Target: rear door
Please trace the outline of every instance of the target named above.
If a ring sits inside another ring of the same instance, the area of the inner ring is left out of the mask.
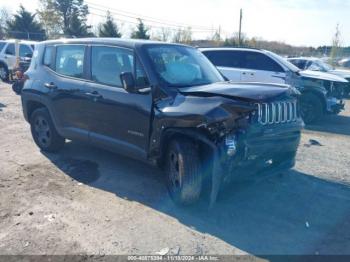
[[[245,51],[243,55],[242,62],[242,67],[245,71],[242,74],[242,82],[253,82],[276,83],[280,83],[285,84],[286,75],[282,67],[276,62],[272,59],[266,55],[262,53],[253,51]]]
[[[242,61],[241,63],[242,53],[241,51],[231,50],[214,50],[212,51],[203,51],[203,52],[207,57],[220,71],[224,76],[230,80],[234,81],[239,82],[242,80],[242,74],[244,71],[241,67]]]
[[[83,139],[88,140],[89,125],[88,127],[89,120],[88,109],[92,106],[93,102],[87,94],[89,91],[86,85],[86,55],[87,49],[85,45],[68,45],[47,46],[43,60],[45,73],[42,75],[41,84],[46,92],[46,96],[51,107],[50,110],[59,131],[66,137],[72,139]]]
[[[120,151],[129,155],[129,156],[145,158],[149,140],[150,123],[152,104],[152,97],[151,93],[129,93],[122,88],[120,77],[121,72],[131,72],[134,74],[138,87],[142,88],[148,85],[147,77],[133,50],[121,47],[105,46],[91,46],[91,82],[87,84],[95,98],[91,113],[91,120],[90,139],[94,143],[114,151]]]

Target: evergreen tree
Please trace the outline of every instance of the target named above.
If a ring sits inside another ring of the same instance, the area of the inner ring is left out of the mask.
[[[148,33],[149,29],[145,27],[145,26],[142,20],[140,19],[138,19],[139,22],[137,26],[136,30],[133,31],[131,35],[131,38],[136,39],[150,39],[150,35]]]
[[[98,32],[99,37],[114,37],[119,38],[121,37],[121,33],[120,33],[117,25],[114,21],[114,20],[109,11],[107,11],[106,21],[102,24],[100,24],[99,29],[99,34]]]
[[[76,38],[83,37],[89,37],[94,35],[90,32],[90,28],[92,27],[86,25],[86,24],[79,15],[79,10],[74,8],[74,9],[71,15],[68,27],[65,31],[65,35],[72,37],[78,37]]]
[[[13,38],[21,39],[36,40],[42,41],[46,38],[45,32],[43,29],[41,24],[35,20],[36,14],[32,14],[32,13],[27,11],[21,4],[20,9],[13,15],[13,19],[7,21],[7,25],[5,30],[8,37]]]

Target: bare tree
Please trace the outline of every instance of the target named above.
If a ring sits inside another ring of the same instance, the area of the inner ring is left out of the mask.
[[[180,29],[175,33],[173,38],[173,42],[178,43],[183,43],[187,44],[191,43],[192,39],[192,31],[191,27],[188,27],[184,29]]]
[[[9,9],[2,7],[0,10],[0,39],[4,39],[5,38],[5,34],[6,26],[7,21],[9,21],[11,16]]]
[[[332,47],[330,57],[330,62],[334,65],[336,61],[335,62],[336,58],[340,56],[341,40],[341,33],[339,28],[339,24],[337,24],[335,33],[333,37],[332,43]]]
[[[171,39],[172,34],[172,30],[171,29],[166,27],[162,27],[162,28],[154,30],[155,29],[151,30],[151,39],[154,40],[165,42],[169,42]]]

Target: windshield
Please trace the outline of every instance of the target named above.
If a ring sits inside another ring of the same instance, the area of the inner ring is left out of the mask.
[[[274,57],[277,61],[289,69],[290,71],[295,72],[299,72],[300,70],[299,68],[294,65],[293,64],[282,57],[272,52],[268,51],[267,51],[270,55]]]
[[[152,46],[146,47],[147,53],[151,61],[153,68],[162,82],[167,86],[176,87],[185,87],[199,85],[205,85],[217,82],[221,82],[225,80],[218,71],[202,53],[196,49],[184,46],[168,45],[156,45]]]
[[[315,60],[314,63],[315,64],[323,71],[329,71],[335,69],[332,66],[326,63],[321,60]]]

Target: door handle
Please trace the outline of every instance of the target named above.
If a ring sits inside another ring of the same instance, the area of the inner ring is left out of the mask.
[[[45,83],[44,86],[49,89],[55,89],[58,87],[52,82],[48,83]]]
[[[102,95],[95,91],[91,92],[87,92],[84,94],[95,99],[100,98],[102,98]]]

